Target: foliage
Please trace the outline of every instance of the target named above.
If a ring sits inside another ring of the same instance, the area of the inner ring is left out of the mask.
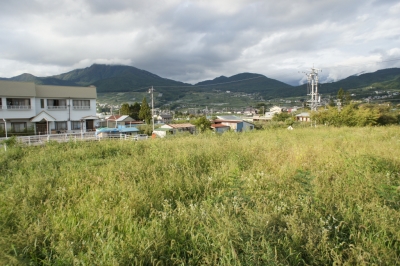
[[[400,143],[397,127],[343,128],[309,128],[290,130],[283,129],[255,131],[242,134],[228,132],[222,135],[204,134],[179,138],[141,141],[111,141],[56,144],[24,148],[16,147],[0,153],[0,265],[11,265],[230,265],[397,265],[400,257],[400,196],[399,191]]]
[[[349,91],[345,91],[341,88],[340,88],[337,94],[337,99],[340,103],[342,107],[350,104],[351,102],[351,96]]]
[[[139,118],[145,121],[147,123],[145,124],[150,124],[152,118],[151,111],[151,110],[147,102],[146,97],[143,98],[143,99],[139,113]]]
[[[209,121],[205,116],[202,116],[200,117],[194,121],[194,125],[196,125],[196,128],[202,133],[210,129],[211,125],[210,119]]]
[[[141,107],[139,103],[137,102],[135,102],[132,106],[131,104],[129,108],[130,110],[130,115],[133,119],[138,120],[140,119],[139,116],[140,111]]]
[[[357,126],[361,127],[366,126],[382,125],[397,124],[399,123],[398,115],[390,112],[388,108],[382,108],[380,105],[362,104],[361,105],[352,103],[344,107],[340,112],[337,108],[329,107],[325,110],[321,109],[316,112],[312,112],[311,119],[319,124],[330,125],[338,127],[342,126],[346,126],[353,127]]]
[[[130,115],[130,111],[129,104],[127,103],[123,103],[121,106],[120,111],[120,115]]]
[[[279,113],[275,113],[273,117],[272,116],[272,120],[277,122],[281,121],[283,122],[289,119],[291,119],[291,114],[287,112],[283,112]]]

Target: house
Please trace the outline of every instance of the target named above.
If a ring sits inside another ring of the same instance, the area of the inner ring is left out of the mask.
[[[215,125],[220,125],[229,126],[231,131],[239,132],[251,130],[253,130],[255,125],[247,121],[243,121],[243,120],[235,116],[217,116],[217,119],[213,121],[214,129],[215,131]]]
[[[106,118],[106,127],[112,128],[116,128],[120,125],[125,125],[134,124],[135,120],[128,115],[113,115]],[[142,125],[142,122],[141,123]]]
[[[211,127],[216,133],[222,133],[230,130],[230,126],[221,124],[212,124]]]
[[[181,124],[168,124],[161,126],[161,127],[154,130],[153,133],[158,136],[162,138],[168,135],[174,135],[178,133],[189,132],[190,134],[194,134],[196,132],[196,128],[195,125],[188,123],[185,123]]]
[[[251,116],[257,114],[257,110],[255,108],[251,107],[247,107],[244,111],[244,115],[249,116]]]
[[[173,134],[175,134],[179,132],[188,132],[192,134],[196,132],[196,126],[192,124],[188,123],[185,123],[181,124],[168,124],[161,126],[161,128],[172,129]]]
[[[95,129],[96,111],[96,101],[97,95],[95,86],[83,87],[37,85],[32,82],[20,82],[0,80],[0,130],[5,128],[14,133],[24,133],[31,129],[34,134],[42,134],[66,132],[81,132],[90,131]]]
[[[270,112],[276,114],[274,113],[278,113],[278,114],[286,110],[285,109],[285,108],[277,106],[272,106],[274,107],[270,108]]]
[[[308,112],[304,112],[302,113],[301,113],[297,115],[296,116],[296,121],[306,122],[310,122],[311,120],[310,118],[310,114]]]
[[[173,115],[169,114],[161,114],[157,116],[156,119],[158,121],[160,122],[158,123],[166,123],[164,124],[172,122],[173,118]]]

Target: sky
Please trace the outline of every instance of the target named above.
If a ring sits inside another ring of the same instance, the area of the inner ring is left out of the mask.
[[[201,0],[47,0],[0,0],[0,77],[7,78],[27,73],[42,77],[64,73],[75,69],[88,67],[95,63],[128,65],[149,71],[162,77],[190,83],[246,72],[261,74],[294,85],[302,84],[312,66],[321,70],[319,76],[321,82],[332,82],[356,74],[392,67],[400,67],[400,1],[395,0]]]

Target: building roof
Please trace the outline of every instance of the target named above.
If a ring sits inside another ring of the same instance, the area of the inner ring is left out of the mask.
[[[88,87],[60,86],[44,85],[36,85],[32,82],[21,82],[0,80],[0,96],[27,97],[59,98],[64,98],[95,99],[97,98],[96,87],[92,86]]]
[[[110,121],[122,122],[123,121],[133,121],[135,120],[128,115],[113,115],[106,118],[106,119]]]
[[[222,122],[231,123],[240,123],[244,121],[240,120],[227,120],[218,119],[214,120],[214,123],[224,123]]]
[[[310,113],[306,112],[302,112],[304,113],[301,113],[295,116],[298,117],[309,117],[310,115]]]
[[[92,86],[88,87],[63,86],[40,85],[36,85],[36,96],[38,97],[55,98],[76,98],[83,99],[81,98],[91,99],[95,99],[97,98],[96,87]]]
[[[216,117],[220,120],[231,121],[241,121],[243,120],[239,117],[232,115],[228,116],[218,116]]]
[[[30,119],[31,122],[40,122],[44,120],[45,121],[56,121],[56,119],[52,116],[46,112],[45,111],[41,111],[40,113]]]
[[[168,124],[165,126],[169,126],[173,128],[182,128],[195,127],[195,125],[188,123],[184,123],[182,124]]]
[[[34,97],[36,96],[35,85],[33,82],[22,82],[8,81],[0,80],[0,86],[1,88],[0,92],[0,96],[4,96],[23,97]]]
[[[159,117],[164,118],[171,118],[174,116],[170,114],[160,114]]]
[[[212,124],[211,127],[214,128],[222,128],[226,127],[231,128],[229,126],[221,124]]]

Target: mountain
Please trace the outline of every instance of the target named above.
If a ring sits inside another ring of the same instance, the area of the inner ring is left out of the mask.
[[[15,77],[8,79],[13,81],[30,82],[34,82],[38,79],[37,77],[33,75],[28,73],[24,73],[24,74],[19,75]]]
[[[209,88],[221,90],[227,90],[235,92],[258,93],[265,95],[273,91],[280,90],[284,90],[292,87],[292,86],[277,80],[271,79],[265,76],[259,74],[249,73],[243,73],[228,77],[223,76],[210,80],[197,83],[195,86],[204,86],[208,85]]]
[[[383,69],[372,73],[367,73],[356,76],[350,76],[346,78],[335,82],[329,83],[325,83],[321,85],[321,93],[335,93],[341,88],[345,90],[351,90],[358,89],[371,86],[375,84],[384,82],[389,83],[393,80],[400,77],[400,68],[391,68],[387,69]]]
[[[265,99],[307,96],[307,85],[296,86],[292,86],[256,73],[241,73],[230,77],[222,76],[216,78],[212,80],[206,80],[193,85],[169,79],[163,78],[150,72],[130,66],[93,64],[92,66],[49,77],[37,77],[27,73],[11,78],[4,80],[25,81],[30,81],[38,84],[68,86],[86,86],[93,85],[97,87],[97,92],[101,93],[116,92],[146,92],[150,86],[154,86],[157,92],[162,92],[164,101],[173,101],[183,97],[189,93],[197,93],[217,91],[225,91],[251,93],[257,93]],[[400,68],[382,69],[372,73],[357,74],[335,82],[320,84],[319,89],[320,93],[324,95],[330,94],[335,95],[340,88],[347,90],[351,90],[369,87],[390,89],[395,88],[399,89],[400,77]]]

